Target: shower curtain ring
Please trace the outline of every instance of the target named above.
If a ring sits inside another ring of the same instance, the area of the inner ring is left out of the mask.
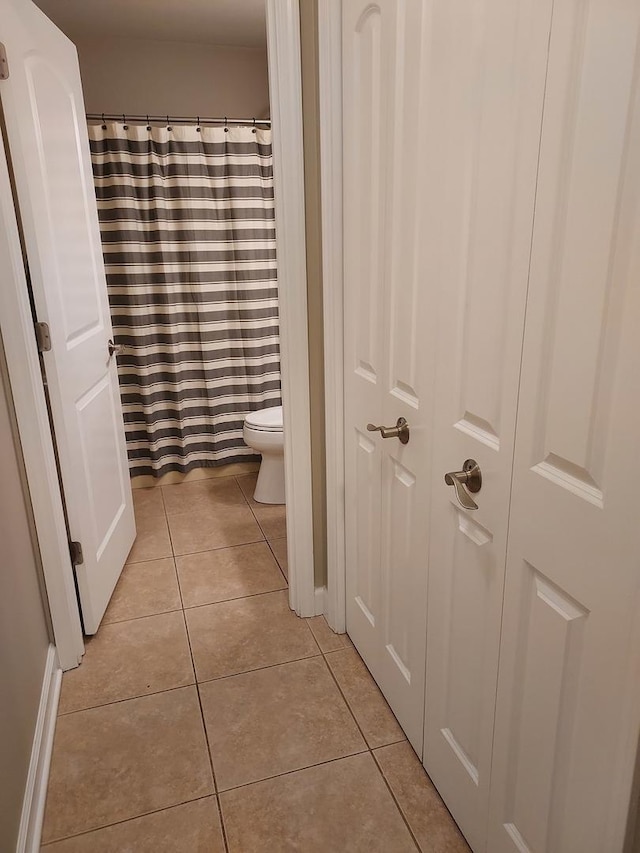
[[[252,132],[255,133],[257,132],[256,125],[256,120],[254,116],[253,118],[253,128]]]
[[[228,132],[229,129],[227,125],[228,120],[226,116],[224,118],[224,131],[227,132]]]
[[[172,129],[169,122],[169,116],[167,113],[166,117],[167,127],[167,131],[171,131]]]
[[[197,132],[201,132],[200,122],[200,118],[201,117],[197,116],[197,125],[196,130]]]
[[[105,130],[107,129],[105,117],[104,111],[102,114],[102,129]]]
[[[124,131],[128,129],[128,125],[126,123],[126,118],[125,114],[122,114],[123,127]]]
[[[149,120],[149,116],[148,115],[146,116],[147,122],[147,131],[151,131],[151,128]]]

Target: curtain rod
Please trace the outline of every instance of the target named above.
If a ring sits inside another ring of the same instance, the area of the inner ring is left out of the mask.
[[[202,117],[196,116],[185,117],[162,115],[138,115],[103,113],[87,113],[85,117],[89,120],[106,120],[139,123],[159,122],[181,124],[202,124],[245,125],[264,125],[271,126],[271,119],[264,120],[253,118]]]

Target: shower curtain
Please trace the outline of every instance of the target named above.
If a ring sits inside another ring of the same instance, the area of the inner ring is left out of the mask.
[[[109,122],[88,125],[114,339],[125,347],[117,361],[131,475],[168,473],[255,459],[242,440],[243,417],[248,411],[280,404],[280,374],[271,131],[249,127],[152,126]]]

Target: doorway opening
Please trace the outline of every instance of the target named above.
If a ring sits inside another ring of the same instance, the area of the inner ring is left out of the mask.
[[[273,182],[280,187],[281,193],[276,193],[275,212],[279,227],[278,238],[278,254],[280,258],[278,273],[278,285],[285,293],[280,300],[283,319],[283,325],[288,328],[281,330],[280,350],[283,361],[290,365],[282,369],[282,396],[290,403],[284,407],[283,423],[279,431],[284,433],[284,443],[286,451],[285,477],[287,494],[291,497],[285,512],[293,522],[289,526],[294,530],[293,541],[289,542],[289,561],[293,568],[290,599],[291,606],[301,615],[314,615],[316,611],[316,601],[313,573],[312,519],[311,502],[311,475],[309,461],[309,406],[306,325],[305,254],[304,227],[304,196],[303,189],[301,108],[300,85],[299,26],[296,7],[283,9],[268,1],[267,6],[270,10],[268,22],[265,21],[265,11],[262,3],[252,5],[256,9],[261,8],[262,47],[228,45],[223,50],[227,76],[220,79],[234,78],[233,67],[229,70],[232,54],[236,54],[236,66],[241,60],[246,64],[247,54],[253,63],[255,72],[256,54],[260,53],[262,57],[262,66],[265,72],[262,82],[262,94],[267,93],[270,86],[274,105],[274,125],[287,130],[280,133],[274,146],[275,178],[267,174],[263,163],[258,167],[263,169],[260,178],[263,183]],[[263,292],[247,308],[246,304],[238,307],[237,302],[231,309],[231,313],[236,315],[252,333],[242,339],[238,348],[244,358],[245,372],[242,381],[248,386],[256,370],[261,368],[260,360],[266,355],[277,355],[278,345],[271,328],[266,335],[260,324],[264,318],[265,313],[277,318],[278,310],[277,301],[274,297],[275,286],[273,271],[275,267],[275,251],[273,247],[267,249],[274,257],[270,257],[271,265],[265,266],[264,246],[260,247],[253,246],[248,249],[246,238],[241,249],[236,244],[229,246],[229,240],[222,251],[228,253],[225,261],[220,257],[213,259],[210,254],[205,260],[205,265],[217,269],[216,264],[231,261],[235,262],[236,269],[240,268],[240,275],[236,276],[235,285],[240,281],[244,286],[246,292],[258,290],[264,287],[264,279],[256,281],[256,276],[250,273],[267,270],[271,276],[270,284],[272,292],[265,297]],[[126,119],[127,113],[134,115],[145,113],[144,132],[153,136],[154,128],[152,116],[160,114],[181,115],[193,112],[195,119],[188,132],[197,133],[201,146],[205,137],[225,133],[225,145],[230,146],[231,137],[245,133],[251,134],[252,140],[257,140],[258,135],[267,133],[267,120],[260,117],[268,111],[263,99],[260,109],[253,106],[229,109],[224,104],[219,110],[210,105],[205,109],[175,109],[170,106],[170,112],[166,110],[137,108],[138,112],[130,111],[125,107],[125,119],[120,130],[127,124],[127,132],[132,130]],[[248,469],[232,469],[226,472],[232,478],[239,474],[252,475],[257,473],[257,454],[242,443],[242,426],[243,413],[240,411],[240,418],[235,418],[234,435],[228,436],[231,449],[236,449],[252,463]],[[52,588],[62,585],[61,575],[64,575],[65,593],[65,604],[67,615],[67,626],[71,634],[77,635],[77,625],[70,626],[68,584],[71,573],[68,565],[64,565],[58,553],[55,567],[53,567],[48,580]],[[91,19],[92,15],[100,14],[98,7],[91,9],[85,4],[78,4],[78,10],[70,10],[81,31],[80,36],[86,38],[92,24]],[[252,403],[256,409],[256,395],[259,403],[277,403],[278,382],[277,378],[269,377],[266,382],[267,390],[253,396]],[[189,25],[194,32],[194,21],[180,29],[178,25],[174,28],[174,35],[178,36],[177,43],[182,37],[182,46],[173,45],[176,51],[182,50],[185,67],[193,63],[193,58],[186,55],[195,51],[184,51]],[[253,192],[251,185],[252,177],[248,174],[243,175],[236,172],[234,177],[237,189],[246,196]],[[175,85],[179,75],[174,70],[172,75],[174,86],[173,93],[169,92],[168,87],[158,86],[158,80],[154,78],[154,83],[147,90],[166,99],[168,94],[176,95]],[[142,35],[149,35],[149,30],[153,28],[146,22],[144,32],[136,31],[135,12],[128,21],[133,28],[128,40],[142,42]],[[151,249],[147,248],[150,252],[157,251],[157,257],[151,258],[155,262],[164,260],[164,256],[175,262],[176,257],[171,257],[171,250],[167,250],[163,247]],[[103,76],[107,78],[113,77],[113,70],[119,67],[119,61],[122,55],[122,51],[109,54],[111,61],[110,72]],[[274,69],[269,83],[266,77],[266,62],[267,44],[265,40],[265,31],[267,36],[268,48]],[[257,356],[246,342],[258,339],[264,342],[263,352]],[[237,224],[237,218],[231,217],[227,229],[235,237],[244,230]],[[153,40],[147,39],[147,43],[141,47],[139,53],[147,55],[157,48],[157,44],[152,44]],[[180,246],[176,252],[183,252],[183,260],[191,258],[196,254],[191,247]],[[63,663],[65,667],[76,665],[78,653],[76,650],[68,659],[65,655]],[[112,359],[117,358],[115,350],[121,342],[110,338],[109,353]],[[271,223],[269,239],[273,242],[273,199],[269,199]],[[186,164],[187,180],[193,180],[194,164]],[[166,300],[164,304],[157,306],[156,315],[168,314]],[[107,42],[109,37],[107,22],[103,21],[99,24]],[[244,95],[256,94],[250,80],[245,86]],[[134,258],[136,251],[132,251],[127,258],[134,267],[139,259]],[[251,514],[239,485],[236,486],[244,504],[244,509]],[[213,472],[219,473],[218,465],[221,459],[205,460],[214,463]],[[138,76],[130,76],[130,80],[135,79],[138,84],[144,76],[142,67]],[[215,118],[219,112],[223,122],[206,122],[207,118]],[[234,123],[232,119],[248,118],[251,114],[251,120],[248,125],[244,121]],[[242,172],[243,163],[238,163],[238,156],[232,166]],[[128,188],[132,189],[132,181],[122,174],[121,180],[128,184]],[[143,310],[138,313],[143,316],[148,313],[148,305],[137,306]],[[99,477],[95,479],[95,494],[100,494]],[[129,253],[132,245],[118,247],[123,249],[121,255]],[[273,435],[273,424],[269,424],[263,432]],[[190,382],[192,377],[179,379],[183,387]],[[244,249],[262,256],[249,257],[246,253],[242,256]],[[160,444],[167,439],[170,443],[173,437],[165,434],[160,439]],[[98,499],[105,500],[109,497],[108,490],[102,489],[103,495]],[[224,207],[224,199],[217,196],[218,208]],[[258,148],[266,148],[266,142],[263,138],[257,145]],[[192,229],[193,222],[189,222],[185,230],[198,231],[197,227]],[[223,375],[221,380],[234,381],[234,376]],[[30,343],[29,339],[18,342],[23,346],[29,347]],[[161,77],[157,65],[152,78]],[[189,125],[176,122],[176,128],[187,128]],[[135,314],[135,306],[131,307],[131,298],[128,306],[130,313]],[[264,220],[268,204],[263,204],[262,211]],[[137,190],[133,192],[139,203],[141,193]],[[85,70],[84,77],[91,80],[91,72]],[[270,512],[270,503],[264,503],[265,512]],[[102,117],[102,109],[100,109],[101,119],[100,130],[104,132]],[[193,337],[203,339],[205,334],[197,333]],[[37,23],[35,27],[45,29],[45,24]],[[180,137],[181,131],[177,129],[171,132]],[[249,229],[245,228],[242,237],[253,236],[246,233]],[[80,63],[82,69],[82,46],[80,45]],[[109,199],[101,199],[108,209]],[[156,271],[152,268],[149,272],[151,279]],[[117,18],[119,24],[124,23],[120,14]],[[200,20],[200,32],[206,29]],[[152,420],[146,413],[146,425]],[[221,168],[221,173],[229,169],[228,165]],[[219,318],[212,320],[212,326],[219,322]],[[190,90],[195,87],[186,88],[187,94],[193,94]],[[242,141],[233,140],[240,145],[247,145]],[[121,271],[114,272],[114,276],[123,275]],[[239,23],[231,21],[231,29]],[[111,204],[112,213],[118,204]],[[167,123],[161,131],[167,133]],[[299,576],[295,569],[299,564],[300,568]],[[80,37],[76,34],[73,39],[81,41]],[[6,90],[10,99],[11,87]],[[223,433],[222,440],[223,452],[225,437]],[[229,205],[237,212],[238,206]],[[284,530],[284,517],[280,528]],[[197,543],[192,543],[190,547],[198,547]],[[108,107],[104,110],[106,121]],[[63,21],[56,21],[65,28]],[[136,236],[129,243],[136,243]],[[139,61],[140,57],[136,54],[135,61]],[[80,148],[85,142],[79,140]],[[54,19],[58,10],[54,10],[53,15]],[[87,112],[92,111],[87,103]],[[177,194],[182,193],[182,189],[178,188]],[[119,38],[126,40],[120,32]],[[115,39],[118,34],[110,33]],[[183,10],[183,3],[180,8],[180,15]],[[204,377],[210,383],[211,377]],[[206,492],[206,487],[202,486],[201,490]],[[193,285],[193,281],[188,281],[189,286]],[[231,364],[232,371],[237,365]],[[180,283],[164,281],[168,284]],[[257,428],[264,425],[251,425]],[[172,184],[170,179],[164,183]],[[106,227],[107,231],[116,229]],[[276,407],[266,405],[267,409]],[[190,459],[185,467],[189,468]],[[276,42],[279,47],[276,54]],[[227,227],[220,221],[221,227]],[[188,431],[182,429],[183,435]],[[80,134],[81,122],[78,126]],[[198,301],[196,295],[193,302]],[[39,435],[40,441],[45,440]],[[75,640],[76,648],[79,641]],[[265,155],[262,150],[259,155]],[[103,498],[106,490],[107,497]],[[162,407],[161,401],[157,404]],[[112,22],[116,21],[115,15]],[[129,47],[135,48],[136,44]],[[133,178],[131,173],[128,178]],[[166,275],[166,270],[161,275]],[[130,325],[135,327],[135,322]],[[124,352],[121,357],[126,357]]]

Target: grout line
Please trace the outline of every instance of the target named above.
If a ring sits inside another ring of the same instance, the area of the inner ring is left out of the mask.
[[[111,827],[127,823],[149,816],[170,810],[190,803],[212,798],[218,799],[215,793],[192,798],[178,802],[168,806],[143,813],[95,827],[82,832],[64,836],[53,839],[42,845],[42,851],[55,844],[72,839],[79,838],[98,832]]]
[[[374,749],[379,749],[383,747],[392,745],[391,743],[387,744],[382,744],[375,748],[371,746],[362,728],[359,723],[351,706],[344,692],[326,658],[328,654],[333,654],[340,650],[336,650],[323,654],[325,664],[330,673],[362,736],[367,746],[367,750],[371,756],[377,769],[381,776],[403,821],[404,822],[417,849],[421,850],[420,846],[414,834],[402,809],[401,808],[391,787],[383,773],[374,753]],[[403,739],[392,743],[404,743],[406,738]]]
[[[357,756],[366,754],[369,750],[365,748],[323,761],[316,762],[259,779],[226,788],[218,793],[221,795],[233,791],[239,790],[247,787],[287,776],[316,767],[330,764]]]
[[[147,563],[158,562],[167,559],[172,559],[174,554],[170,554],[163,557],[160,557],[142,560],[132,561],[128,561],[124,563],[123,569],[129,566],[135,566]],[[137,518],[136,523],[137,525]]]
[[[371,748],[360,724],[358,721],[352,708],[346,697],[346,696],[333,671],[326,660],[326,654],[323,652],[323,657],[325,665],[338,690],[362,737],[368,751],[371,752]]]
[[[216,800],[219,818],[220,822],[221,832],[223,838],[223,842],[225,853],[229,853],[229,845],[226,826],[221,802],[219,794],[216,794]]]
[[[233,545],[226,544],[221,546],[212,547],[196,551],[178,554],[172,554],[176,559],[184,557],[193,556],[197,554],[206,553],[210,551],[214,551],[225,550],[230,548],[241,547],[245,545],[259,544],[268,540],[263,537],[262,539],[251,540],[247,542],[237,543]],[[171,540],[170,525],[169,527],[169,535]],[[172,552],[173,550],[173,543],[172,545]]]
[[[160,616],[182,611],[182,607],[177,607],[166,610],[163,610],[148,614],[144,614],[121,619],[116,619],[101,623],[100,628],[112,625],[119,625],[125,622],[135,621],[142,619],[149,618],[153,616]]]
[[[286,586],[275,589],[241,595],[215,601],[205,602],[198,604],[184,606],[183,610],[188,611],[195,610],[203,607],[207,607],[221,604],[220,605],[235,601],[239,601],[245,599],[254,598],[265,595],[269,595],[280,592],[285,592],[289,588]],[[141,617],[133,617],[137,619]]]
[[[105,707],[148,697],[153,696],[197,686],[194,672],[194,680],[190,683],[162,689],[150,692],[127,697],[97,704],[86,707],[58,713],[57,719]]]
[[[272,547],[271,540],[267,535],[257,514],[254,510],[253,506],[249,498],[247,497],[239,483],[237,484],[240,489],[246,502],[254,517],[277,564],[280,571],[287,582],[287,586],[289,585],[288,578],[283,569]],[[273,541],[284,539],[286,540],[287,536],[285,531],[285,536],[281,537],[272,537]]]
[[[272,555],[275,560],[277,565],[287,584],[287,588],[289,586],[288,577],[285,573],[273,548],[271,541],[267,539],[266,541]],[[286,543],[287,536],[283,537],[279,537],[279,539],[284,539]],[[273,541],[278,541],[277,539]]]
[[[221,831],[223,838],[224,850],[228,853],[228,846],[227,835],[221,808],[218,796],[218,788],[211,747],[204,714],[200,692],[197,679],[197,672],[195,660],[184,607],[184,603],[177,565],[174,554],[174,563],[182,610],[183,621],[191,660],[191,664],[196,684],[196,692],[201,718],[201,722],[205,739],[205,744],[211,770],[216,804],[220,821]]]
[[[263,534],[265,540],[269,543],[269,538],[265,531],[258,515],[254,509],[251,500],[247,497],[239,483],[237,483],[239,489],[242,493],[245,500],[254,517],[254,518],[260,529]],[[280,539],[286,537],[286,531],[285,533],[285,537],[271,537],[274,539]]]
[[[318,652],[306,656],[264,665],[250,669],[202,680],[198,680],[196,671],[196,685],[202,685],[212,683],[249,674],[249,673],[258,672],[307,660],[311,660],[322,656],[322,652]]]
[[[385,775],[383,770],[376,757],[374,750],[371,750],[371,754],[374,762],[382,778],[384,783],[388,790],[399,812],[401,817],[405,824],[416,847],[420,851],[422,849],[405,813],[400,804],[388,780]],[[390,744],[384,746],[390,746]]]

